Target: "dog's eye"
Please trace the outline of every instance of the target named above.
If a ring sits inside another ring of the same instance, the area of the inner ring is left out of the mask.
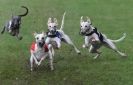
[[[41,38],[44,40],[44,37]]]
[[[49,27],[51,27],[50,25]]]
[[[56,28],[56,26],[53,27]]]
[[[88,25],[84,26],[87,27],[87,26]]]
[[[82,26],[81,25],[81,27],[82,27]]]
[[[37,37],[36,39],[38,40],[40,38]]]

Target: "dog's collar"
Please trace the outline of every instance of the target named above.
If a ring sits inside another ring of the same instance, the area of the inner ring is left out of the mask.
[[[46,35],[51,38],[52,38],[56,37],[56,35]]]
[[[94,30],[89,33],[84,35],[86,36],[90,36],[94,33],[96,32]]]

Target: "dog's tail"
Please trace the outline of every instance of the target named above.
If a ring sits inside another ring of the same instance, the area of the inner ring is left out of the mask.
[[[61,25],[60,30],[63,30],[64,26],[64,20],[66,12],[65,11],[62,18],[62,22]]]
[[[117,43],[115,42],[120,42],[124,40],[126,36],[126,33],[123,33],[123,36],[120,38],[116,40],[112,40],[110,41]]]
[[[23,6],[20,7],[27,9],[25,10],[27,11],[23,14],[18,15],[18,16],[23,17],[27,15],[29,11],[27,7]]]

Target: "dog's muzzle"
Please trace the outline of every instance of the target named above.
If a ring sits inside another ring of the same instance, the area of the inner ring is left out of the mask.
[[[85,33],[83,32],[79,32],[80,35],[85,35]]]
[[[51,30],[50,33],[55,34],[56,31],[55,30]]]
[[[87,33],[80,31],[79,34],[83,36],[84,35]]]
[[[44,42],[38,42],[38,44],[40,47],[44,47],[42,46],[46,43]]]

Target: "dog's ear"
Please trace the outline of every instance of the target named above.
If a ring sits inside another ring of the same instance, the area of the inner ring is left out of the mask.
[[[47,35],[46,34],[43,30],[42,33],[43,35]]]
[[[33,35],[36,36],[37,34],[37,32],[34,32]]]
[[[83,18],[83,16],[81,16],[80,20],[80,24],[84,21]]]
[[[54,22],[55,22],[57,26],[58,24],[58,22],[56,18],[54,18]]]
[[[91,23],[91,21],[89,17],[85,17],[87,18],[87,22]]]
[[[47,24],[51,23],[52,22],[52,18],[49,18]]]

